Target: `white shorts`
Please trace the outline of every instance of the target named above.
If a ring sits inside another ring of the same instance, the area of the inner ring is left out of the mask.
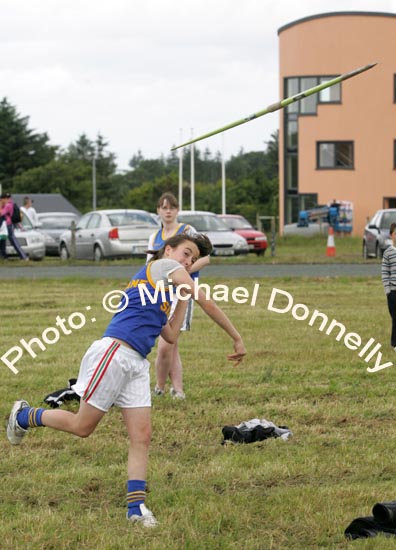
[[[136,351],[115,341],[109,337],[105,337],[100,340],[95,341],[86,352],[82,360],[77,381],[72,388],[85,402],[106,413],[113,405],[123,408],[151,407],[151,399],[149,369],[150,363]]]

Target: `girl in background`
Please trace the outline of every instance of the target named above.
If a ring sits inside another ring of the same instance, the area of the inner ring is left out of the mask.
[[[185,394],[183,390],[183,368],[178,346],[178,342],[170,344],[160,337],[158,343],[157,352],[157,356],[155,364],[156,372],[156,383],[153,392],[154,396],[163,396],[165,393],[165,387],[168,375],[171,383],[170,394],[173,399],[185,399]],[[179,206],[176,198],[170,191],[162,194],[157,204],[157,212],[161,221],[161,228],[150,236],[148,246],[148,251],[159,250],[167,239],[177,234],[181,234],[192,235],[196,234],[196,230],[187,224],[178,223],[177,218],[179,211]],[[188,270],[193,280],[198,277],[200,269],[209,264],[210,258],[208,255],[198,259]],[[193,301],[189,299],[185,319],[180,331],[190,331],[193,309]],[[147,261],[151,261],[151,254],[148,254]],[[172,313],[176,304],[174,302]]]

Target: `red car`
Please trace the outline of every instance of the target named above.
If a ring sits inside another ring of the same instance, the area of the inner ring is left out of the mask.
[[[267,238],[265,234],[257,230],[241,215],[226,214],[222,215],[218,215],[226,224],[229,228],[246,239],[249,246],[249,251],[254,252],[258,255],[264,255],[268,245]]]

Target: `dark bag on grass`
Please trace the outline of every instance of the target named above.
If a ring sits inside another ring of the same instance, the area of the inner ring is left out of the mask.
[[[373,516],[357,518],[352,521],[345,531],[345,536],[350,539],[354,540],[360,538],[366,538],[375,537],[380,533],[387,537],[396,536],[396,501],[389,501],[375,504],[373,508]]]
[[[13,203],[13,212],[11,218],[11,220],[13,224],[17,224],[22,222],[22,218],[21,213],[19,206],[15,203]]]
[[[242,430],[235,426],[223,426],[222,433],[225,440],[229,440],[234,443],[250,443],[260,441],[262,441],[271,437],[276,437],[273,427],[265,428],[258,426],[252,429],[246,430]]]
[[[285,440],[292,436],[292,433],[287,426],[277,426],[271,422],[265,419],[252,419],[235,426],[225,426],[222,428],[223,440],[222,445],[227,441],[231,441],[233,443],[251,443],[265,440],[269,438],[277,438],[279,437]]]
[[[49,394],[44,398],[44,402],[48,404],[53,408],[57,408],[62,405],[63,405],[65,401],[78,400],[79,402],[80,397],[71,387],[76,383],[77,379],[73,378],[68,380],[68,387],[66,388],[55,391]]]

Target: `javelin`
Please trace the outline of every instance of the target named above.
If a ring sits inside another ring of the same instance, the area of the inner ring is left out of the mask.
[[[374,67],[378,63],[372,63],[349,72],[340,75],[330,80],[273,104],[270,105],[264,109],[244,118],[205,134],[186,142],[171,148],[172,152],[177,149],[207,138],[235,127],[272,112],[282,109],[290,104],[303,99],[341,82],[357,75]]]

